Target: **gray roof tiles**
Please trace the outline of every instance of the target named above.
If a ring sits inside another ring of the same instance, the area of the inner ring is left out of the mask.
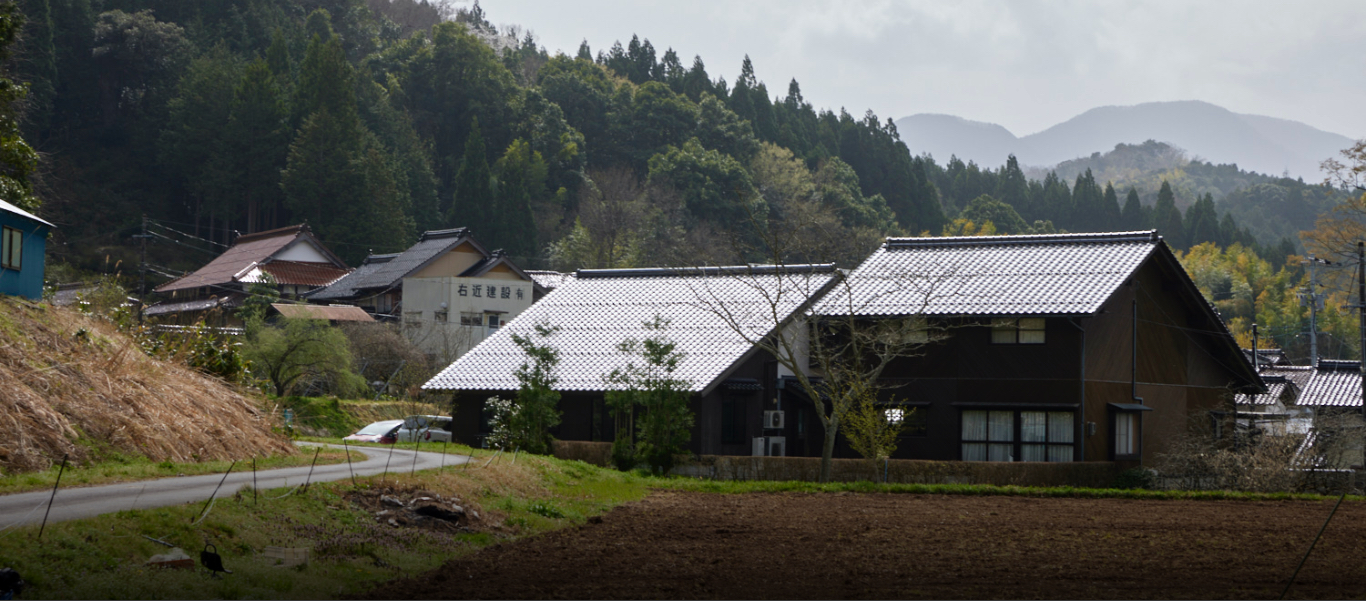
[[[1302,406],[1337,407],[1360,407],[1362,403],[1361,377],[1359,363],[1354,361],[1337,361],[1323,360],[1295,403]]]
[[[641,325],[659,315],[671,321],[664,333],[685,355],[674,375],[688,382],[689,391],[704,391],[753,348],[713,310],[721,308],[734,317],[733,321],[755,336],[761,336],[773,330],[772,309],[785,321],[835,276],[832,265],[822,271],[793,274],[761,273],[762,269],[740,267],[726,273],[664,270],[594,270],[585,277],[585,271],[552,292],[426,383],[424,390],[514,391],[518,388],[513,374],[527,357],[513,342],[512,334],[530,335],[536,324],[547,323],[561,328],[547,341],[561,352],[557,389],[564,391],[600,391],[612,388],[603,377],[635,358],[618,352],[618,345],[629,339],[643,339],[653,334]]]
[[[450,249],[465,241],[472,241],[467,227],[424,232],[417,243],[403,252],[392,255],[372,255],[360,268],[329,286],[310,295],[308,299],[318,301],[348,299],[368,293],[374,293],[399,285],[404,277],[420,268]]]
[[[1161,240],[1153,231],[1100,234],[926,238],[892,238],[850,274],[849,294],[832,294],[818,309],[823,314],[844,313],[851,308],[858,315],[958,315],[1093,314],[1157,247]]]

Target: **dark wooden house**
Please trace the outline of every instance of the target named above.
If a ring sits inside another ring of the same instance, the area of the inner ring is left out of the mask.
[[[852,311],[861,320],[915,318],[936,334],[915,356],[899,358],[882,373],[886,410],[909,421],[895,457],[942,460],[1019,461],[1149,461],[1192,422],[1229,409],[1237,393],[1266,392],[1248,360],[1156,231],[1100,234],[890,239],[858,268],[846,274],[821,268],[810,277],[826,278],[783,308],[784,328],[806,328],[805,318],[838,319]],[[823,434],[812,404],[773,358],[749,345],[697,305],[704,295],[745,315],[747,302],[757,308],[765,294],[754,278],[704,276],[663,269],[584,271],[429,382],[424,388],[457,392],[457,437],[467,441],[479,435],[483,400],[494,394],[512,394],[516,387],[512,374],[525,358],[508,336],[546,321],[563,328],[552,341],[565,358],[559,370],[563,423],[556,435],[567,440],[612,440],[612,420],[602,406],[606,374],[627,360],[614,349],[624,339],[645,335],[639,324],[657,314],[673,321],[669,334],[689,356],[679,375],[693,383],[695,424],[691,450],[699,454],[819,456]],[[856,456],[839,440],[836,456]]]
[[[776,399],[781,375],[773,359],[749,344],[732,326],[739,324],[761,335],[776,330],[774,316],[785,325],[818,298],[820,292],[838,276],[833,265],[782,266],[754,266],[666,269],[582,270],[423,385],[426,390],[455,392],[453,432],[457,441],[477,444],[489,428],[483,412],[489,396],[515,396],[518,385],[513,374],[527,357],[512,341],[512,334],[530,335],[537,324],[551,324],[559,330],[546,341],[561,353],[556,373],[563,421],[554,434],[563,440],[612,441],[614,421],[604,404],[605,393],[614,387],[606,378],[612,371],[640,359],[618,351],[620,343],[653,335],[643,324],[659,315],[671,323],[662,331],[684,355],[674,376],[687,382],[695,418],[690,448],[696,454],[749,455],[755,452],[757,437],[764,454],[785,454],[781,438],[762,438],[782,430],[764,429],[765,399]],[[701,305],[702,297],[743,317],[729,322]]]
[[[900,359],[883,373],[888,395],[912,420],[898,448],[897,457],[945,460],[1032,461],[1145,461],[1164,451],[1170,440],[1188,431],[1192,419],[1205,419],[1229,408],[1236,392],[1265,392],[1248,360],[1156,231],[1127,233],[937,238],[893,238],[850,274],[850,299],[829,306],[849,307],[868,320],[919,314],[942,338],[922,348],[920,356]]]

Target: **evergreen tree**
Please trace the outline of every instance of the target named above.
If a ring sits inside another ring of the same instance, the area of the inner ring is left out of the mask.
[[[1131,187],[1127,193],[1126,198],[1121,214],[1121,227],[1127,230],[1132,231],[1142,230],[1150,227],[1145,218],[1139,196],[1135,188]]]
[[[347,60],[339,37],[334,34],[324,37],[316,33],[309,43],[301,66],[294,100],[293,117],[295,124],[300,124],[308,116],[321,110],[328,110],[334,118],[345,119],[355,114],[355,71]],[[327,12],[319,8],[310,18],[310,24],[320,12],[325,16]]]
[[[1107,182],[1104,193],[1102,203],[1102,218],[1101,231],[1114,231],[1121,228],[1121,208],[1118,202],[1117,194],[1111,182]]]
[[[46,131],[50,124],[58,76],[56,48],[54,42],[54,27],[49,0],[20,0],[18,3],[24,16],[23,39],[19,53],[19,77],[29,83],[26,116],[26,122],[33,130]]]
[[[246,67],[243,75],[233,92],[233,102],[229,117],[225,136],[234,158],[234,189],[245,205],[246,233],[282,226],[278,211],[281,198],[280,173],[285,165],[289,139],[286,123],[287,112],[283,95],[267,62],[263,60],[257,60]]]
[[[367,186],[364,175],[356,166],[362,147],[363,131],[353,115],[335,115],[325,108],[311,114],[304,122],[290,147],[286,168],[281,175],[281,183],[285,196],[285,206],[292,214],[292,219],[307,221],[321,238],[334,244],[351,242],[350,224],[342,222],[345,218],[356,213],[356,206],[369,201],[363,197]],[[364,248],[334,246],[346,258],[364,257]]]
[[[1185,215],[1183,224],[1187,245],[1192,246],[1206,242],[1213,242],[1217,245],[1224,246],[1226,242],[1221,234],[1220,227],[1212,195],[1208,193],[1188,209]]]
[[[472,118],[470,131],[454,182],[453,201],[447,217],[448,224],[452,227],[471,227],[477,232],[483,229],[489,229],[491,234],[495,228],[491,213],[494,203],[494,192],[492,186],[492,176],[486,154],[485,145],[477,118]]]
[[[682,85],[684,94],[695,102],[700,101],[702,93],[707,92],[717,95],[716,89],[714,90],[702,59],[700,56],[695,56],[692,66],[684,77]]]
[[[1153,214],[1154,226],[1173,249],[1184,250],[1188,247],[1181,212],[1175,205],[1174,193],[1168,182],[1164,180],[1159,191]]]
[[[1007,162],[998,179],[995,193],[997,198],[1014,208],[1023,219],[1028,220],[1034,219],[1037,212],[1035,207],[1031,206],[1029,195],[1029,181],[1021,169],[1015,156],[1012,154],[1007,157]]]
[[[271,71],[277,77],[284,77],[289,75],[292,69],[288,46],[284,34],[278,29],[273,32],[271,43],[265,54],[265,60]]]
[[[498,176],[497,201],[492,219],[489,245],[504,248],[510,255],[523,264],[535,259],[538,251],[537,233],[532,207],[534,203],[544,197],[547,167],[540,153],[532,150],[530,144],[519,138],[512,143],[495,165]]]
[[[576,58],[578,60],[583,60],[591,62],[594,59],[588,43],[585,38],[579,46]]]
[[[36,168],[38,161],[37,153],[22,139],[19,123],[19,107],[25,95],[25,88],[0,75],[0,199],[28,210],[36,210],[40,201],[33,195],[29,178]],[[6,61],[23,28],[23,16],[14,2],[0,4],[0,63]]]

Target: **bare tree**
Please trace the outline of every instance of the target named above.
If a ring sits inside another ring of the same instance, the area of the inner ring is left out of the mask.
[[[778,223],[752,218],[771,266],[732,270],[703,271],[710,276],[695,279],[693,304],[723,321],[728,328],[750,345],[772,356],[795,381],[814,408],[824,431],[820,480],[829,482],[836,437],[845,414],[865,395],[886,389],[882,374],[894,361],[918,355],[925,346],[944,337],[944,325],[927,320],[924,313],[930,304],[949,295],[950,268],[936,268],[932,274],[902,273],[857,274],[788,263],[790,256],[819,256],[821,249],[812,250],[810,244],[828,239],[820,230],[824,222],[787,217]],[[725,289],[736,285],[750,289],[761,302],[735,303]],[[898,306],[893,315],[873,307],[892,301]]]

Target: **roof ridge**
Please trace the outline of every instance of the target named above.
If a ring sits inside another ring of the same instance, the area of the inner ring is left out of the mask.
[[[687,276],[761,275],[775,274],[780,272],[789,273],[832,273],[836,270],[834,262],[825,264],[765,265],[699,266],[695,267],[661,268],[584,269],[577,270],[574,274],[580,279],[613,278],[680,277]]]
[[[469,227],[454,228],[439,230],[431,230],[425,231],[420,235],[419,242],[428,240],[455,237],[467,235],[469,232]]]
[[[1143,230],[1145,231],[1054,234],[983,236],[925,237],[887,237],[885,247],[948,246],[979,246],[1009,244],[1074,243],[1145,242],[1155,242],[1161,239],[1156,230]]]
[[[250,241],[275,237],[288,233],[298,233],[304,231],[309,231],[306,223],[289,226],[237,236],[233,243],[235,245],[244,241]]]

